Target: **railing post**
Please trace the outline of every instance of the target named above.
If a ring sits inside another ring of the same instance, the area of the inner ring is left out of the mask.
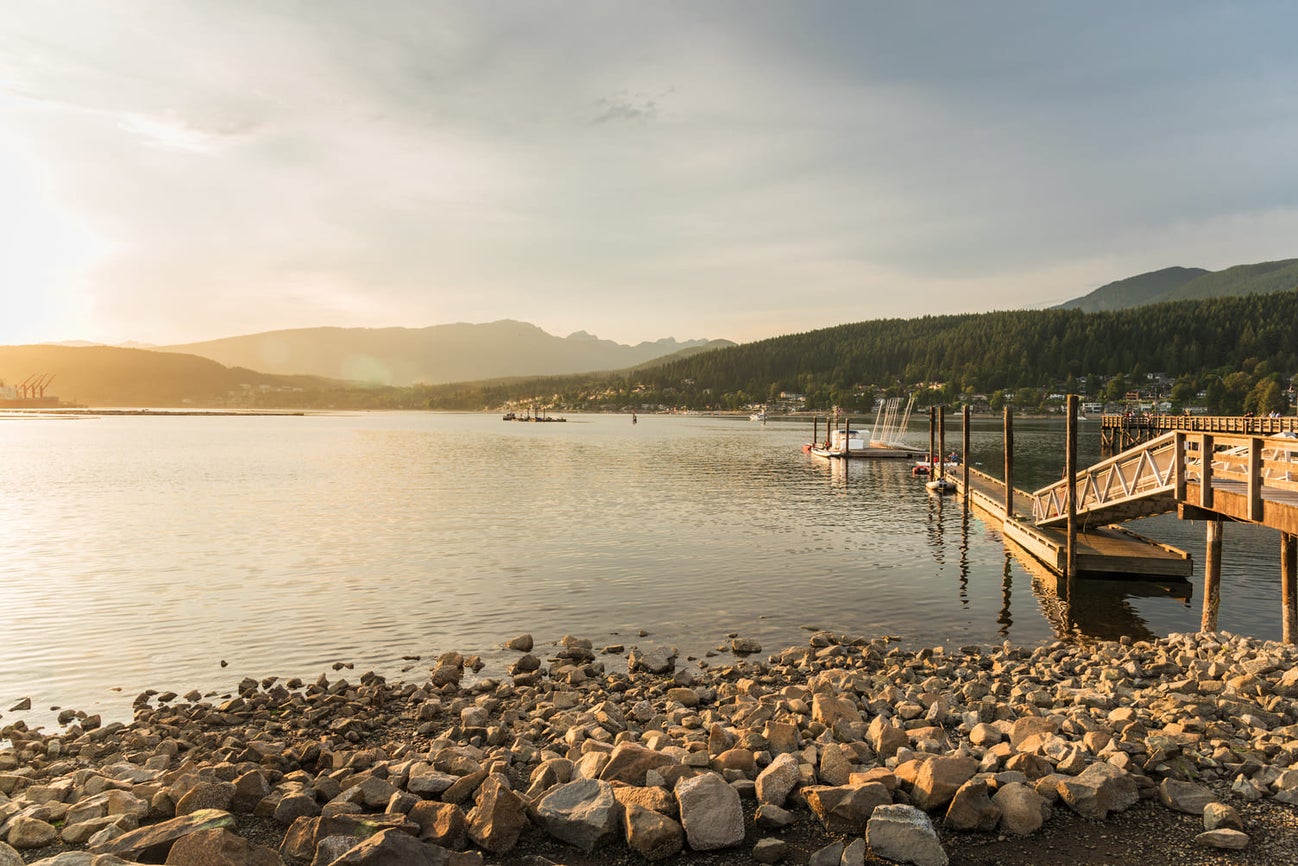
[[[945,481],[945,403],[937,407],[938,417],[938,477]]]
[[[1204,569],[1204,593],[1201,622],[1201,632],[1215,632],[1218,628],[1218,615],[1220,604],[1220,583],[1222,548],[1222,538],[1223,520],[1210,518],[1207,522],[1207,533]]]
[[[1178,503],[1183,502],[1186,494],[1186,460],[1185,433],[1179,431],[1174,434],[1174,477],[1175,497]]]

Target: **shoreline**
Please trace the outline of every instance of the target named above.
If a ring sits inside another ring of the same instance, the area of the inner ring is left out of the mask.
[[[342,668],[312,681],[247,678],[221,696],[146,692],[137,697],[133,722],[108,724],[67,710],[67,730],[30,732],[21,723],[0,728],[12,745],[0,751],[0,835],[31,864],[77,849],[100,852],[98,866],[131,861],[165,847],[182,863],[203,845],[242,849],[249,864],[329,864],[339,831],[350,837],[341,863],[371,862],[345,852],[361,844],[443,864],[521,863],[534,856],[569,864],[666,862],[725,866],[756,861],[849,866],[891,853],[889,819],[906,817],[916,863],[1087,863],[1080,850],[1121,863],[1136,845],[1143,862],[1287,863],[1298,842],[1298,648],[1224,633],[1171,635],[1156,640],[902,649],[888,641],[817,632],[803,645],[764,656],[754,640],[733,639],[733,653],[697,670],[681,667],[669,646],[615,647],[627,670],[610,672],[590,641],[567,636],[542,649],[524,634],[507,644],[514,660],[504,677],[478,677],[479,658],[446,652],[422,682],[401,682]],[[1224,803],[1224,829],[1237,820],[1245,837],[1214,830],[1222,844],[1246,844],[1228,855],[1198,838],[1209,801]]]

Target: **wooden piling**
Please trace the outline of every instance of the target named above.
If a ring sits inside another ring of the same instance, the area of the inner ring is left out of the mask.
[[[1204,594],[1201,621],[1201,632],[1215,632],[1218,628],[1218,616],[1220,604],[1220,587],[1223,523],[1221,519],[1206,520],[1207,528],[1206,548],[1204,566]]]
[[[818,416],[813,416],[813,435],[811,439],[811,442],[814,447],[818,442]]]
[[[930,472],[932,472],[934,465],[934,458],[936,415],[936,407],[931,406],[929,410],[929,435],[928,458]]]
[[[1298,537],[1290,533],[1281,532],[1281,584],[1282,606],[1282,642],[1289,644],[1298,643]]]
[[[1014,517],[1013,500],[1014,491],[1013,468],[1013,439],[1012,408],[1008,405],[1004,407],[1003,434],[1004,439],[1005,511],[1007,517]]]
[[[966,508],[969,500],[969,476],[970,454],[970,408],[967,403],[962,406],[962,494]]]

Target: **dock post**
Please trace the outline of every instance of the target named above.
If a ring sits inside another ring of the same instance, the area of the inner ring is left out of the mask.
[[[1281,532],[1281,582],[1282,604],[1282,642],[1288,644],[1298,644],[1298,536],[1289,533]]]
[[[937,407],[938,419],[938,452],[937,456],[938,474],[938,478],[945,479],[945,403]]]
[[[929,469],[931,474],[934,467],[935,429],[936,425],[936,406],[931,406],[929,412],[929,442],[928,453]]]
[[[1071,600],[1073,582],[1076,572],[1076,484],[1077,462],[1077,423],[1078,397],[1074,393],[1067,396],[1066,454],[1066,464],[1065,469],[1067,505],[1067,535],[1065,569],[1066,588],[1067,596]]]
[[[812,446],[818,445],[818,416],[813,415],[813,435],[811,439]]]
[[[1004,409],[1004,456],[1005,510],[1007,519],[1013,518],[1013,437],[1012,408],[1007,405]]]
[[[843,442],[843,454],[842,456],[845,461],[851,459],[850,448],[851,433],[850,426],[850,418],[845,417],[844,421]]]
[[[962,492],[964,503],[967,509],[969,498],[970,426],[970,409],[969,404],[965,403],[962,408]]]
[[[1204,593],[1201,622],[1201,632],[1215,632],[1218,628],[1218,615],[1220,604],[1220,583],[1222,552],[1223,520],[1210,518],[1207,522],[1207,534],[1204,567]]]

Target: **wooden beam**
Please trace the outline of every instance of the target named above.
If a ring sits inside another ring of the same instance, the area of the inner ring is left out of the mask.
[[[1261,473],[1262,459],[1261,455],[1263,439],[1256,437],[1251,437],[1249,441],[1248,454],[1248,478],[1247,482],[1248,514],[1249,519],[1253,521],[1262,521],[1262,482]]]
[[[1013,503],[1014,488],[1013,469],[1013,437],[1012,408],[1007,405],[1004,409],[1004,419],[1003,423],[1005,504],[1005,512],[1008,518],[1014,515]]]
[[[1213,506],[1213,492],[1212,483],[1214,442],[1213,435],[1205,434],[1200,437],[1201,464],[1202,462],[1199,506],[1210,510]]]
[[[966,402],[962,408],[962,494],[967,509],[969,494],[970,436],[970,405]]]
[[[1077,443],[1078,430],[1077,423],[1078,397],[1071,393],[1067,398],[1066,442],[1065,472],[1067,505],[1066,520],[1067,541],[1066,546],[1065,573],[1068,597],[1071,601],[1072,582],[1077,570],[1076,520],[1077,516],[1076,499]]]

